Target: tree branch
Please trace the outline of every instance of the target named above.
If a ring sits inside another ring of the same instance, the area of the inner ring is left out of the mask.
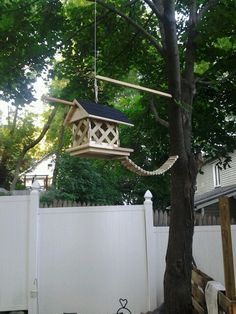
[[[51,123],[55,116],[58,107],[54,107],[54,108],[50,115],[41,132],[37,138],[29,144],[28,145],[24,145],[22,152],[21,152],[16,164],[16,167],[14,177],[10,187],[10,191],[14,190],[17,182],[20,171],[20,168],[24,160],[24,158],[27,152],[34,147],[41,141],[48,130],[51,124]]]
[[[163,48],[157,40],[140,25],[137,23],[131,18],[113,6],[104,2],[103,0],[95,0],[104,7],[123,18],[128,22],[135,28],[141,32],[144,36],[157,50],[164,58],[164,52]],[[89,0],[87,1],[93,2],[93,0]]]
[[[169,90],[173,97],[178,103],[181,97],[181,78],[180,63],[178,45],[177,37],[176,32],[175,7],[175,0],[169,0],[167,1],[163,1],[164,14],[163,23],[165,37],[166,47],[166,62],[168,73],[168,80]]]
[[[158,9],[158,8],[155,3],[150,0],[144,0],[145,3],[149,5],[149,6],[156,15],[159,20],[162,20],[163,18],[163,14],[161,14],[161,13]]]
[[[163,15],[164,11],[163,0],[153,0],[153,2],[162,16],[162,19],[159,19],[159,24],[161,37],[163,49],[166,50],[165,35],[163,21]]]
[[[201,78],[196,78],[195,83],[209,86],[213,86],[224,83],[225,82],[229,80],[233,77],[235,77],[236,71],[232,71],[232,72],[218,80],[211,80],[207,81],[205,80],[201,80]]]
[[[150,103],[150,107],[154,114],[156,122],[157,122],[161,125],[167,128],[169,128],[169,124],[168,122],[161,118],[160,117],[157,111],[155,106],[153,96]]]
[[[37,138],[29,144],[24,146],[23,151],[27,152],[29,150],[35,146],[41,141],[48,130],[54,118],[57,111],[58,107],[54,107],[54,108],[51,113],[41,132]]]
[[[194,74],[194,67],[196,48],[195,40],[197,33],[196,29],[197,15],[197,5],[196,0],[193,0],[191,4],[190,5],[190,13],[188,23],[188,35],[186,47],[185,60],[185,65],[182,84],[183,83],[189,86],[188,87],[190,93],[195,89]]]
[[[116,61],[123,53],[128,51],[127,59],[129,56],[130,46],[134,44],[135,39],[137,38],[140,33],[140,32],[138,29],[129,41],[128,44],[123,47],[121,51],[120,51],[115,55],[113,57],[109,62],[107,62],[103,68],[103,69],[110,68],[108,67]],[[153,12],[152,11],[148,19],[144,25],[145,26],[147,25],[153,14]]]
[[[16,105],[16,109],[15,109],[13,121],[11,130],[10,131],[10,135],[13,136],[16,128],[17,119],[18,117],[19,107],[20,106]]]
[[[138,0],[129,0],[131,1],[127,4],[123,6],[128,7],[133,5],[136,4],[137,1],[140,1]]]
[[[219,0],[209,0],[200,10],[197,17],[197,22],[201,20],[201,19],[209,9],[213,7],[215,5],[219,3]]]

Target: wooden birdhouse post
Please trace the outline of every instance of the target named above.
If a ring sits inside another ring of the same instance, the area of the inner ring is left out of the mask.
[[[81,100],[74,100],[73,103],[65,119],[64,124],[72,127],[72,147],[66,150],[73,156],[92,157],[106,159],[115,159],[127,157],[134,150],[120,147],[119,132],[118,128],[120,123],[121,124],[133,126],[125,115],[121,112],[113,108],[89,101]]]

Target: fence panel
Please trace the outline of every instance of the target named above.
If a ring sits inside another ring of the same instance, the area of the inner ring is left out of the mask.
[[[24,310],[28,310],[27,290],[28,292],[28,238],[29,237],[28,230],[29,196],[4,196],[0,198],[0,279],[0,311]]]
[[[100,204],[92,203],[83,203],[74,201],[66,200],[62,200],[54,199],[53,201],[46,203],[48,202],[40,202],[39,208],[50,208],[67,207],[77,207],[94,206],[101,206],[112,205],[108,203],[109,204],[98,203]]]
[[[39,209],[40,219],[39,282],[39,302],[40,314],[74,313],[89,314],[115,314],[121,306],[118,299],[128,299],[127,307],[134,314],[148,311],[148,292],[145,218],[143,205],[131,206],[93,207]]]
[[[195,226],[208,225],[220,225],[220,221],[219,216],[215,217],[217,216],[207,214],[195,213],[194,218],[194,222]],[[169,226],[170,220],[170,214],[168,211],[156,210],[154,212],[154,226]],[[235,224],[235,221],[233,217],[231,220],[231,225]]]
[[[205,273],[220,283],[224,284],[224,271],[223,262],[222,247],[220,226],[209,226],[195,226],[193,241],[193,256],[197,266],[200,269]],[[165,268],[165,258],[168,240],[169,227],[156,227],[154,231],[155,237],[156,256],[155,258],[156,262],[157,274],[158,281],[157,282],[157,288],[158,304],[162,304],[160,303],[163,302],[163,280]],[[233,248],[234,257],[234,269],[236,269],[236,225],[232,225],[231,228]]]
[[[124,206],[114,206],[51,208],[39,208],[39,249],[37,252],[37,226],[38,196],[33,194],[29,196],[13,196],[0,198],[0,247],[1,251],[0,260],[0,311],[29,309],[29,314],[46,314],[69,313],[92,314],[113,314],[125,304],[132,314],[146,312],[157,302],[158,306],[163,300],[163,279],[165,267],[165,257],[168,239],[168,230],[169,218],[167,214],[154,212],[154,221],[163,227],[152,227],[152,205],[150,200],[146,199],[144,205]],[[223,268],[223,261],[221,245],[220,226],[199,225],[205,223],[219,223],[215,217],[208,219],[198,220],[199,226],[195,227],[193,247],[193,254],[198,268],[224,285]],[[236,225],[231,226],[234,253],[236,257]],[[37,272],[37,263],[39,267],[39,278]],[[36,286],[39,282],[39,295]]]

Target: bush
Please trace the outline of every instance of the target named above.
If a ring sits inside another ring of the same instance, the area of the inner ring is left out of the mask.
[[[64,200],[71,201],[76,201],[76,199],[75,195],[68,193],[63,192],[60,190],[56,189],[53,187],[51,188],[50,188],[46,191],[41,193],[40,196],[40,202],[49,206],[53,203],[54,200],[59,200],[66,201]]]

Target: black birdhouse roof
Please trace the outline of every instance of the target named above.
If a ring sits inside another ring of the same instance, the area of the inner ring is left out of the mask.
[[[79,99],[77,101],[89,115],[99,117],[105,119],[113,120],[119,123],[122,123],[132,125],[132,124],[128,118],[120,111],[114,108],[104,105],[100,103],[96,103],[88,100],[83,100]]]

